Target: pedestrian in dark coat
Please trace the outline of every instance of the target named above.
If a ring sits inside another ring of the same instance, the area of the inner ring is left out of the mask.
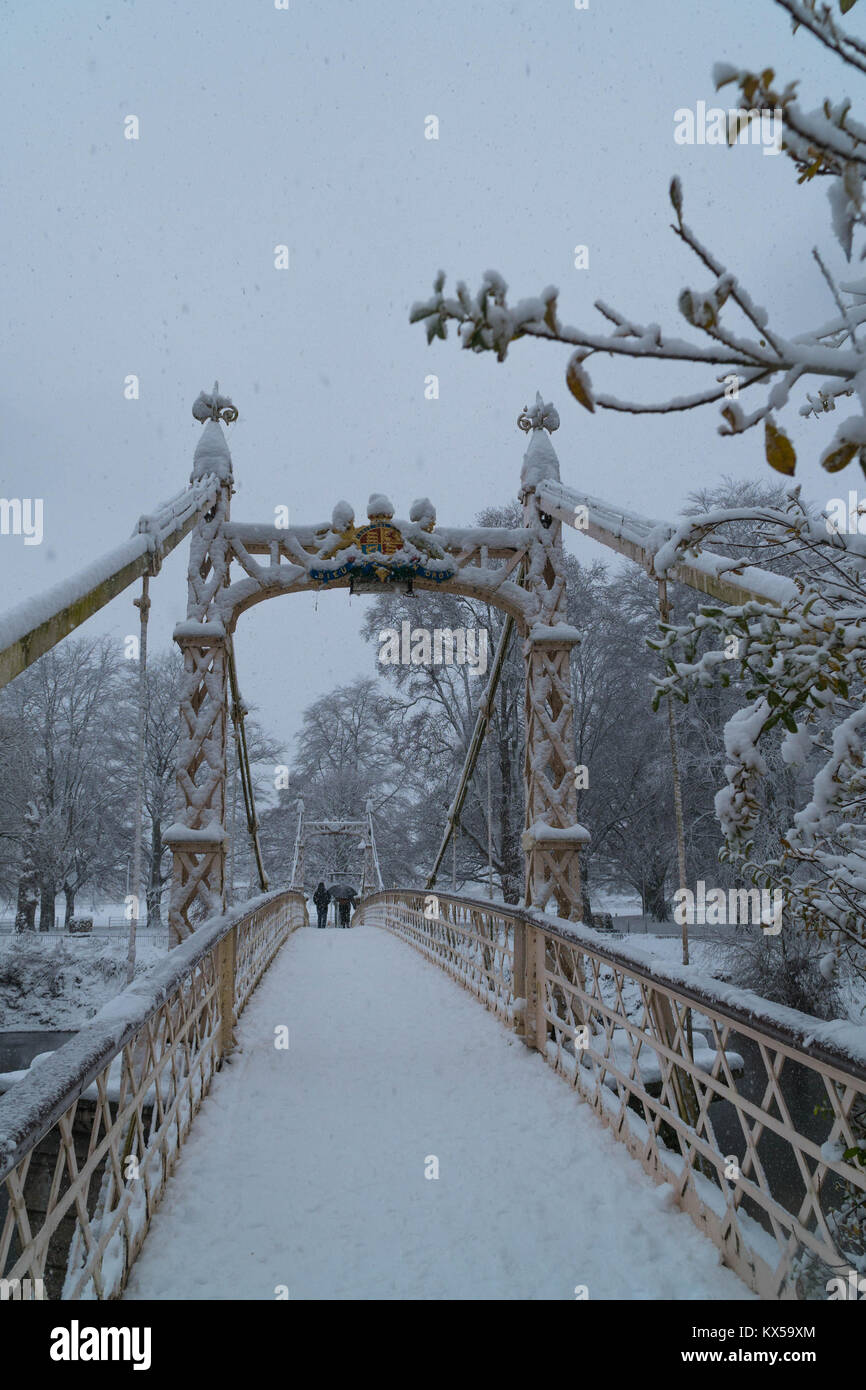
[[[332,884],[328,891],[332,900],[337,904],[339,919],[339,925],[344,928],[349,926],[351,910],[356,906],[358,896],[356,890],[351,886],[341,882]]]
[[[313,901],[317,910],[318,922],[317,924],[320,929],[326,927],[328,906],[330,902],[330,895],[328,891],[325,887],[324,882],[320,881],[313,896]]]
[[[351,890],[351,897],[341,900],[339,903],[341,926],[348,927],[350,920],[350,913],[357,907],[358,901],[358,897],[355,890]]]

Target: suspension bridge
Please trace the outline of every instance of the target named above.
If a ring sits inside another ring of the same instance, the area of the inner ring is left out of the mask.
[[[0,1099],[0,1272],[6,1290],[65,1299],[135,1297],[563,1297],[732,1296],[795,1299],[845,1264],[833,1217],[841,1192],[866,1187],[864,1172],[849,1156],[866,1093],[863,1030],[798,1014],[591,929],[581,921],[580,855],[591,833],[577,822],[570,654],[581,634],[567,622],[562,527],[567,524],[641,565],[658,585],[662,615],[670,580],[724,603],[784,601],[792,582],[725,556],[679,546],[680,526],[633,516],[564,484],[550,436],[560,420],[541,398],[519,418],[528,438],[520,478],[521,526],[469,528],[441,525],[427,498],[402,519],[375,493],[364,524],[342,503],[325,523],[281,528],[232,520],[233,467],[224,429],[238,413],[217,387],[194,402],[202,428],[188,489],[139,522],[135,536],[67,583],[0,620],[0,685],[10,680],[139,578],[143,696],[150,583],[167,552],[190,536],[187,612],[173,634],[184,657],[175,821],[164,836],[173,853],[169,954]],[[290,884],[271,889],[262,858],[232,634],[244,611],[271,596],[334,589],[380,594],[386,586],[466,595],[507,614],[436,861],[425,885],[383,886],[369,807],[352,824],[307,821],[300,806]],[[436,879],[483,741],[507,641],[520,639],[525,668],[524,903],[519,908],[439,890]],[[310,933],[302,870],[308,836],[335,832],[362,837],[365,863],[356,932]],[[231,719],[261,894],[242,904],[227,903],[226,771]]]

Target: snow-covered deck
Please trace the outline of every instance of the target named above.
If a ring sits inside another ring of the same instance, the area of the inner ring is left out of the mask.
[[[586,1286],[590,1299],[747,1299],[753,1297],[732,1272],[719,1266],[717,1249],[651,1180],[557,1076],[461,988],[392,936],[371,926],[350,930],[299,930],[283,947],[240,1019],[238,1052],[213,1082],[131,1275],[127,1299],[274,1299],[282,1285],[291,1299],[574,1299],[576,1286]],[[289,1028],[289,1050],[274,1046],[280,1024]],[[435,1155],[439,1177],[424,1176]]]

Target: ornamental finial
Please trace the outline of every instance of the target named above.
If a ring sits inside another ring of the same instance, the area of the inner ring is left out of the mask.
[[[239,413],[230,398],[219,394],[218,381],[215,381],[212,393],[201,391],[193,404],[192,409],[193,416],[203,424],[208,420],[223,421],[226,425],[236,421]]]
[[[542,399],[540,392],[536,392],[536,402],[532,408],[525,407],[519,416],[517,422],[519,428],[527,433],[531,430],[547,429],[550,434],[560,427],[560,419],[558,413],[552,403],[545,403]]]

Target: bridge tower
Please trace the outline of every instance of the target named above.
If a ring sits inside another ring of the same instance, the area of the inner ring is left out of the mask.
[[[193,406],[193,415],[204,425],[194,456],[191,484],[210,474],[219,478],[219,488],[214,505],[197,523],[192,533],[188,569],[187,619],[175,627],[174,637],[184,657],[180,707],[181,731],[176,789],[175,820],[163,838],[173,854],[170,912],[170,939],[173,946],[185,939],[202,919],[226,911],[226,772],[228,701],[228,635],[216,605],[229,580],[229,558],[224,528],[230,517],[230,500],[234,490],[231,456],[219,421],[231,423],[238,413],[229,398],[219,395],[217,382],[212,393],[201,393]]]
[[[327,821],[306,821],[304,803],[302,799],[298,801],[298,815],[290,887],[304,891],[304,869],[308,839],[318,836],[345,838],[355,837],[358,850],[363,850],[364,856],[361,880],[360,896],[381,890],[383,886],[375,839],[372,802],[368,799],[365,804],[364,818]]]
[[[521,842],[525,856],[525,903],[545,909],[553,897],[559,916],[572,920],[582,919],[579,849],[591,837],[576,821],[577,800],[570,653],[581,637],[578,631],[567,624],[567,595],[562,538],[562,523],[541,508],[536,491],[543,482],[560,482],[559,462],[549,436],[560,425],[557,411],[537,394],[535,406],[524,411],[517,422],[530,437],[522,468],[520,498],[523,506],[524,524],[532,534],[528,550],[524,583],[537,600],[535,619],[524,636],[525,686],[525,826]]]
[[[366,894],[382,890],[384,886],[381,874],[375,839],[372,802],[367,800],[365,806],[365,815],[366,825],[364,833],[364,840],[365,852],[361,894],[362,898]]]

